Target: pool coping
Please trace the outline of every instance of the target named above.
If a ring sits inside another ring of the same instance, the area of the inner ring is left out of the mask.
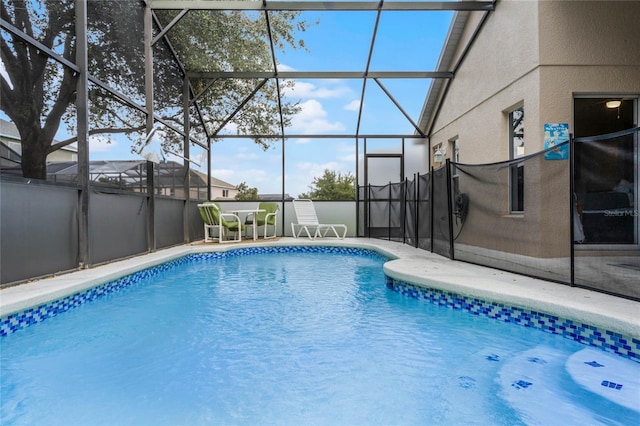
[[[119,278],[190,254],[227,251],[241,248],[289,246],[329,246],[358,248],[374,250],[392,259],[384,264],[384,273],[392,279],[420,286],[484,300],[490,302],[536,311],[605,329],[640,340],[640,302],[583,289],[449,259],[398,242],[361,238],[308,240],[284,237],[277,240],[221,245],[216,243],[194,243],[160,250],[150,253],[75,272],[61,274],[6,288],[0,289],[0,317],[5,317],[97,286]]]

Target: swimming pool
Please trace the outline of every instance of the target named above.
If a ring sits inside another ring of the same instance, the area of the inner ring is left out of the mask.
[[[544,423],[562,418],[562,423],[624,424],[637,419],[638,411],[620,396],[632,389],[631,374],[619,375],[638,367],[635,363],[548,333],[424,302],[411,286],[387,280],[382,271],[383,257],[373,252],[353,249],[283,247],[276,249],[233,250],[224,254],[202,254],[180,259],[93,290],[88,296],[57,303],[60,311],[89,299],[90,303],[2,339],[2,420],[8,424],[58,423],[63,424],[257,424],[425,424],[505,424]],[[605,374],[591,381],[586,373]],[[562,408],[561,414],[553,413],[553,406]],[[554,403],[546,407],[550,395]]]

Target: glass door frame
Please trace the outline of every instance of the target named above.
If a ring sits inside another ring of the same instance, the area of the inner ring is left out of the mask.
[[[575,244],[573,245],[581,250],[617,250],[640,249],[640,214],[639,199],[640,179],[639,148],[640,143],[638,133],[635,132],[633,145],[634,165],[633,176],[634,180],[633,187],[633,219],[633,224],[634,234],[632,243],[590,243],[587,241],[583,244]],[[635,128],[639,126],[640,120],[640,94],[622,96],[619,94],[605,94],[574,95],[572,100],[574,132],[575,132],[577,119],[575,103],[576,99],[591,99],[600,101],[603,105],[603,112],[607,100],[616,99],[623,99],[633,101],[633,124],[631,128]],[[574,174],[570,179],[575,180],[575,166],[574,169]],[[605,131],[601,134],[609,133]]]

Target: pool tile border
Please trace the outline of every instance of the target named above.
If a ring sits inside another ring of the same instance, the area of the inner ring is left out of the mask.
[[[305,246],[283,246],[279,247],[260,247],[240,248],[227,251],[195,253],[184,256],[150,268],[139,271],[63,298],[34,307],[0,318],[0,337],[7,336],[17,331],[50,318],[91,301],[122,290],[165,271],[185,263],[195,261],[204,261],[229,257],[270,253],[336,253],[374,257],[388,260],[388,257],[369,249],[345,247]]]
[[[430,303],[458,310],[464,310],[474,315],[487,317],[505,322],[518,324],[527,327],[536,328],[549,333],[556,334],[586,345],[600,348],[629,358],[640,363],[640,340],[611,331],[586,324],[535,311],[460,295],[456,293],[435,289],[391,278],[387,276],[386,281],[387,288],[408,297],[424,300]]]
[[[607,330],[540,312],[464,296],[451,292],[426,287],[391,278],[386,275],[386,284],[389,289],[405,296],[424,300],[437,305],[459,310],[465,310],[472,314],[521,325],[560,335],[583,344],[604,349],[640,362],[640,340]],[[268,246],[240,248],[217,252],[192,253],[153,267],[139,271],[63,298],[34,307],[0,318],[0,336],[5,336],[89,302],[126,288],[184,263],[194,261],[204,261],[229,257],[269,253],[335,253],[377,257],[388,261],[388,257],[374,250],[357,247],[319,246]]]

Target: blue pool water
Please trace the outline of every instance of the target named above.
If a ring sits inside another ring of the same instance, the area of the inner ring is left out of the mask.
[[[639,365],[632,361],[552,334],[431,304],[387,289],[382,268],[385,259],[370,252],[344,253],[312,253],[292,251],[217,258],[204,256],[166,268],[159,273],[1,339],[1,424],[130,425],[265,424],[294,425],[423,424],[507,425],[636,424],[640,418],[638,391]]]

